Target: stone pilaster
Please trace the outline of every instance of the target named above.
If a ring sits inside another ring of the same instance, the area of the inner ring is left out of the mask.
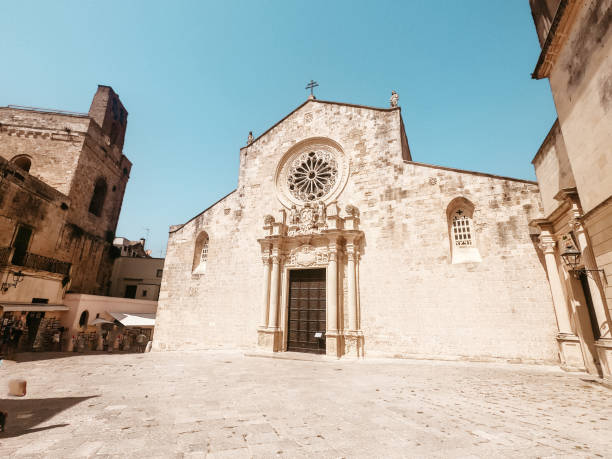
[[[543,228],[540,237],[539,249],[543,252],[555,314],[557,320],[558,330],[557,340],[562,368],[571,371],[576,371],[583,370],[585,367],[582,348],[580,340],[572,330],[569,311],[559,274],[559,269],[555,252],[555,247],[556,243],[553,236],[548,228]]]
[[[576,238],[584,265],[584,267],[587,271],[586,276],[599,333],[599,338],[595,340],[595,349],[599,365],[604,378],[608,380],[612,380],[612,341],[611,318],[606,303],[603,286],[597,264],[592,251],[589,238],[582,223],[581,212],[579,206],[574,201],[572,211],[573,215],[569,222],[570,229],[572,230]]]
[[[589,240],[579,217],[574,217],[570,222],[570,227],[576,237],[579,248],[585,269],[591,272],[586,273],[593,306],[598,324],[600,337],[604,339],[612,339],[612,332],[610,328],[610,318],[606,307],[604,295],[602,294],[603,288],[597,266],[590,245]]]
[[[272,249],[272,254],[267,264],[269,270],[271,260],[271,268],[269,286],[269,294],[264,295],[269,298],[269,313],[267,316],[267,328],[258,330],[258,346],[266,350],[274,352],[279,351],[281,347],[281,331],[278,324],[279,316],[280,284],[280,267],[281,259],[279,246]],[[264,264],[264,275],[266,269]]]
[[[326,342],[326,354],[331,357],[340,357],[342,348],[342,337],[338,329],[338,273],[337,260],[338,256],[337,249],[337,238],[332,235],[328,247],[328,255],[329,259],[327,269],[326,283],[327,301],[327,319]]]
[[[270,301],[270,276],[271,278],[270,261],[271,261],[269,256],[262,257],[264,275],[263,276],[263,294],[262,305],[261,328],[268,328],[269,299]]]
[[[345,355],[349,357],[363,357],[363,332],[359,329],[358,316],[359,313],[358,308],[357,294],[356,275],[356,265],[358,258],[358,253],[354,243],[354,239],[349,237],[346,244],[347,260],[347,290],[348,328],[344,334],[344,343]]]

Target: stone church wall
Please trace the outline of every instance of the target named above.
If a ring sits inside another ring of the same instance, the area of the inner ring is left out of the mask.
[[[540,212],[536,188],[533,184],[406,163],[401,182],[387,188],[378,196],[377,205],[361,213],[361,227],[366,235],[366,245],[360,266],[362,328],[366,337],[366,350],[391,355],[420,355],[482,357],[497,357],[526,360],[556,360],[555,321],[544,269],[537,255],[527,227],[529,220]],[[466,198],[475,206],[474,217],[475,243],[483,262],[451,264],[451,243],[445,209],[458,196]],[[375,184],[367,180],[360,184],[364,193]]]
[[[513,359],[551,361],[556,360],[555,323],[545,273],[529,234],[527,222],[542,213],[535,183],[425,165],[404,160],[407,151],[399,109],[376,109],[314,100],[304,104],[241,151],[238,189],[184,225],[171,228],[161,289],[154,341],[154,349],[255,348],[262,305],[262,263],[258,238],[263,238],[263,215],[277,215],[281,206],[274,181],[276,166],[290,147],[305,139],[320,137],[335,140],[350,159],[350,177],[337,202],[343,210],[349,203],[359,208],[364,239],[358,269],[359,300],[366,355],[399,355]],[[451,264],[447,205],[459,196],[473,203],[476,241],[483,261],[479,263]],[[210,238],[206,273],[192,274],[196,238],[204,230]],[[345,290],[346,280],[342,267],[339,274]]]

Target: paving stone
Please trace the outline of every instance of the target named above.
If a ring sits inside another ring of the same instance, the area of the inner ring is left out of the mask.
[[[585,375],[565,373],[554,367],[487,363],[386,360],[359,362],[299,361],[250,358],[236,352],[191,352],[153,353],[145,355],[79,355],[45,360],[44,355],[36,355],[37,360],[0,368],[0,385],[7,383],[16,368],[28,381],[28,395],[22,398],[0,399],[0,409],[10,411],[6,433],[0,433],[0,457],[122,457],[288,457],[486,457],[612,457],[612,390],[584,380]],[[117,370],[127,364],[134,365],[128,375]],[[205,376],[207,385],[199,383]]]

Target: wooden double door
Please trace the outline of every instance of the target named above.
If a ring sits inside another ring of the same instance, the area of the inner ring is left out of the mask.
[[[290,271],[287,351],[325,354],[326,350],[325,342],[326,322],[326,269],[307,269]]]

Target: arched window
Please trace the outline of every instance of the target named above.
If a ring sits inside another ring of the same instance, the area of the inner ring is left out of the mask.
[[[447,207],[447,216],[451,250],[451,261],[453,264],[470,262],[480,262],[482,260],[477,247],[477,243],[475,235],[473,219],[475,207],[470,201],[465,198],[461,197],[453,200]]]
[[[26,172],[30,172],[29,171],[31,167],[31,159],[29,156],[25,155],[19,155],[12,158],[11,162]]]
[[[89,208],[89,212],[97,216],[101,215],[103,207],[107,192],[107,186],[106,182],[104,178],[101,177],[96,180],[93,193],[90,204]]]
[[[466,215],[465,211],[461,207],[454,212],[451,223],[452,227],[454,245],[458,247],[470,247],[473,245],[472,234],[472,225],[471,223],[472,219]]]
[[[84,310],[81,314],[79,320],[79,327],[84,328],[86,328],[88,324],[89,312],[86,310]]]
[[[208,258],[209,240],[208,234],[205,232],[201,232],[197,237],[195,246],[192,270],[194,274],[202,274],[206,271],[206,267]]]

